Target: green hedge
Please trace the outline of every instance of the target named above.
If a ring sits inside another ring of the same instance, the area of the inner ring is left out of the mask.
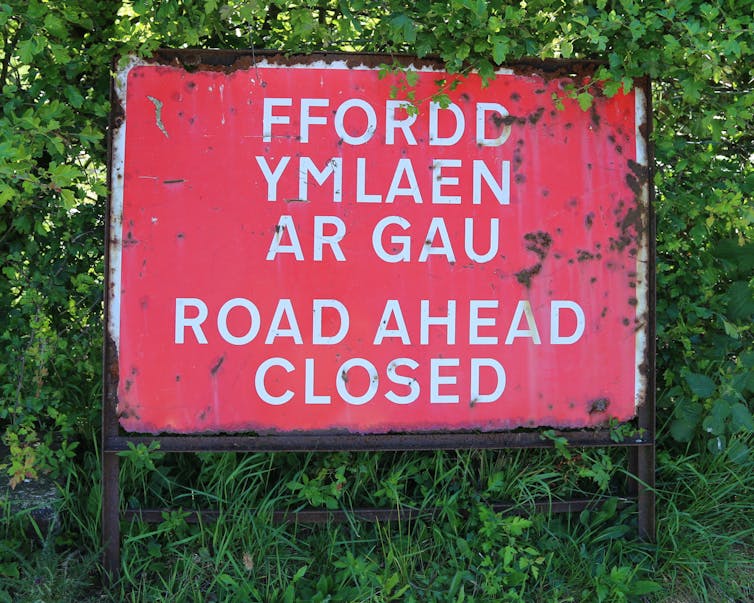
[[[12,452],[5,468],[14,482],[44,472],[64,474],[77,442],[98,427],[100,398],[106,145],[110,66],[114,56],[132,52],[147,54],[159,47],[269,48],[298,53],[317,50],[373,51],[439,55],[453,71],[476,69],[488,77],[500,63],[526,56],[606,59],[600,74],[611,91],[645,73],[653,77],[655,175],[657,223],[658,421],[676,440],[728,451],[740,459],[749,453],[739,434],[753,430],[751,397],[754,390],[753,294],[754,250],[754,165],[754,22],[750,0],[730,1],[601,0],[589,1],[536,0],[508,6],[482,0],[380,0],[314,0],[255,2],[236,0],[139,0],[115,2],[96,0],[16,0],[0,4],[0,259],[0,435]]]

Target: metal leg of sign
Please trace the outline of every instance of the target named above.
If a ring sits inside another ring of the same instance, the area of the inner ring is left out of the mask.
[[[104,555],[104,569],[109,580],[114,580],[118,576],[120,568],[120,514],[119,471],[119,458],[116,452],[108,451],[103,451],[102,514],[102,520]]]
[[[656,537],[655,508],[655,475],[654,471],[655,449],[654,445],[629,449],[629,463],[628,470],[629,476],[627,484],[628,496],[636,501],[638,509],[638,533],[639,537],[650,542],[654,542]]]
[[[654,542],[656,538],[655,499],[655,474],[654,470],[655,458],[655,445],[639,448],[636,452],[638,459],[638,466],[637,483],[638,487],[637,498],[639,515],[638,520],[639,537],[650,542]]]
[[[637,490],[636,494],[639,512],[639,537],[652,542],[656,540],[655,496],[655,418],[654,400],[640,409],[638,416],[638,424],[647,439],[652,442],[651,446],[640,447],[635,451],[636,459],[636,471],[632,474],[636,475]],[[654,388],[653,376],[650,380],[652,388]]]

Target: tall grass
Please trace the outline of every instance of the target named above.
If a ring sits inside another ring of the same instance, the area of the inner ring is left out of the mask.
[[[121,476],[124,506],[170,506],[159,525],[133,521],[123,526],[121,579],[103,586],[99,571],[99,463],[96,447],[80,455],[79,470],[61,485],[61,524],[48,534],[35,529],[29,514],[5,514],[0,535],[0,600],[15,601],[457,601],[751,601],[754,597],[754,462],[703,453],[661,452],[658,459],[658,543],[641,542],[636,536],[636,509],[615,497],[624,460],[610,451],[465,451],[442,453],[228,454],[164,455],[155,450],[133,450],[123,457]],[[272,511],[312,507],[346,509],[363,506],[417,510],[418,516],[382,523],[357,520],[319,525],[272,522]],[[532,501],[584,494],[606,497],[607,502],[597,509],[569,515],[531,514],[526,510]],[[219,511],[216,521],[189,524],[187,510],[211,506]],[[520,502],[517,516],[494,514],[491,503],[505,500]]]

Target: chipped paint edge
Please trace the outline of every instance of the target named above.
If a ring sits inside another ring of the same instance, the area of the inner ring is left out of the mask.
[[[339,59],[333,60],[321,59],[309,62],[293,62],[289,63],[276,61],[274,57],[269,59],[265,57],[259,57],[255,62],[237,70],[241,71],[250,71],[260,68],[289,69],[327,69],[375,71],[380,71],[384,66],[375,66],[362,63],[358,64],[350,63],[348,59]],[[142,59],[129,54],[127,66],[119,69],[116,75],[116,88],[121,83],[125,91],[125,80],[131,68],[143,66],[157,66],[171,69],[186,70],[183,66],[170,62],[165,62],[158,59]],[[439,65],[429,64],[417,66],[412,62],[403,66],[404,69],[417,72],[444,73],[450,76],[463,75],[451,73]],[[504,67],[499,67],[494,71],[495,75],[518,75],[522,77],[527,75],[517,73],[516,68]],[[208,66],[204,68],[200,67],[196,71],[216,71]],[[479,74],[475,69],[470,73]],[[122,82],[118,81],[121,76],[124,78]],[[390,55],[384,55],[387,60]],[[387,62],[383,65],[389,66]]]
[[[382,68],[363,64],[356,65],[350,64],[345,60],[340,60],[328,61],[323,59],[307,63],[300,63],[283,64],[261,58],[247,69],[264,68],[292,68],[315,69],[331,69],[354,70],[378,71]],[[438,72],[451,74],[444,69],[437,68],[433,65],[423,65],[416,67],[413,63],[409,63],[404,69],[419,72]],[[495,72],[496,75],[514,75],[516,70],[509,68],[498,68]]]
[[[121,124],[113,129],[112,137],[111,182],[109,226],[110,230],[109,251],[108,297],[108,332],[118,355],[120,344],[120,311],[122,276],[122,225],[125,175],[124,176],[126,141],[126,99],[128,74],[134,67],[149,64],[139,58],[130,56],[125,66],[118,68],[113,77],[115,96],[113,102],[118,103],[124,116]]]
[[[643,316],[645,322],[639,324],[635,340],[635,406],[638,410],[646,401],[649,379],[646,373],[648,362],[647,354],[648,350],[649,312],[649,261],[649,229],[647,223],[640,234],[636,264],[636,288],[637,296],[636,316],[640,321]],[[648,143],[642,131],[646,132],[648,123],[648,111],[647,99],[644,89],[640,87],[635,87],[635,120],[636,162],[647,170],[647,177],[642,184],[640,202],[643,216],[648,220],[649,212],[649,185]]]

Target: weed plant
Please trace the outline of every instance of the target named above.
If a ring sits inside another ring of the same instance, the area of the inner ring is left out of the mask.
[[[623,485],[614,478],[625,463],[613,450],[521,451],[469,451],[424,453],[236,454],[166,455],[155,449],[133,448],[122,457],[121,481],[123,508],[166,507],[161,523],[123,522],[121,579],[105,586],[101,580],[99,460],[95,447],[81,453],[80,468],[61,488],[60,524],[44,534],[28,513],[6,512],[0,535],[0,601],[308,601],[525,602],[650,601],[750,601],[754,595],[754,461],[719,455],[660,451],[658,461],[657,544],[640,541],[636,536],[636,508],[618,497]],[[398,521],[369,523],[349,515],[344,523],[306,524],[274,522],[273,511],[310,508],[351,510],[356,507],[381,507],[404,511]],[[555,501],[567,496],[600,498],[601,506],[575,514],[530,513],[532,501]],[[216,520],[192,522],[189,510],[210,507],[218,511]],[[495,513],[492,504],[512,500],[518,505],[512,514]]]

